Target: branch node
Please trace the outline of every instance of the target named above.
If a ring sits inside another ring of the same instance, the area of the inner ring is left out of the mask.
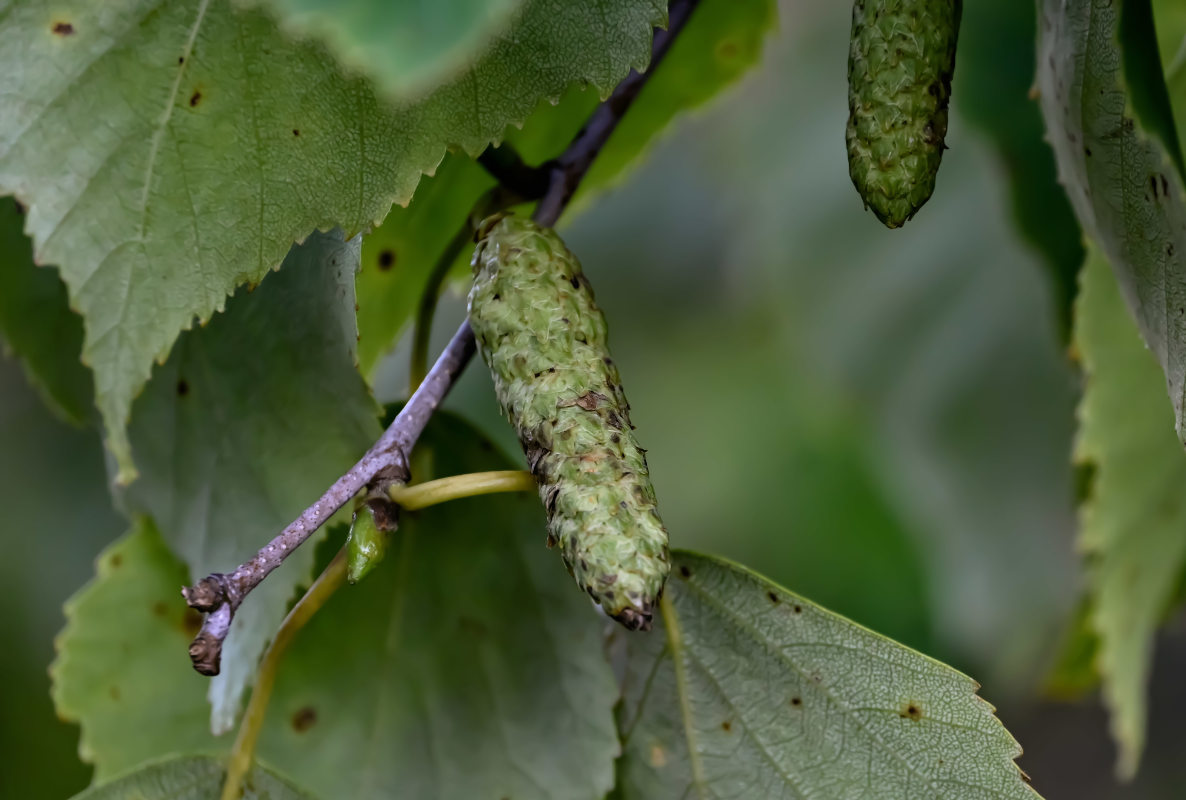
[[[226,581],[226,576],[220,573],[214,573],[201,580],[192,587],[182,587],[182,595],[190,607],[203,612],[210,612],[229,600]]]

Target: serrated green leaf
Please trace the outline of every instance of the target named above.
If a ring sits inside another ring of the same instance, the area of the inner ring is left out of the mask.
[[[251,556],[320,495],[379,436],[378,409],[354,364],[355,333],[353,284],[359,256],[359,239],[343,242],[340,232],[312,235],[304,245],[293,247],[282,268],[253,291],[241,290],[209,324],[181,336],[168,362],[159,368],[136,403],[129,435],[144,475],[123,493],[126,505],[134,512],[150,514],[196,580],[211,572],[227,572]],[[311,548],[304,548],[288,558],[238,609],[223,653],[221,673],[209,685],[214,730],[223,731],[232,725],[244,689],[251,685],[261,650],[280,622],[295,584],[306,578],[312,562]]]
[[[648,81],[588,173],[568,216],[621,178],[644,155],[648,146],[681,114],[707,103],[758,63],[765,37],[774,28],[777,12],[774,0],[702,0],[653,76]],[[461,154],[447,157],[435,177],[424,183],[408,209],[394,209],[381,226],[363,240],[363,265],[359,280],[360,363],[367,374],[394,343],[411,318],[428,275],[445,246],[482,193],[495,184],[483,169]],[[595,93],[573,88],[557,104],[541,102],[521,130],[508,132],[507,139],[528,163],[541,163],[559,154],[584,123],[599,101]]]
[[[611,712],[617,693],[601,644],[602,621],[545,547],[544,513],[534,493],[468,499],[404,515],[385,560],[362,584],[344,588],[300,634],[282,668],[260,749],[261,757],[324,797],[383,798],[398,796],[466,800],[479,797],[554,800],[601,798],[611,788],[618,745]],[[424,440],[439,475],[511,467],[472,427],[444,415],[434,419]]]
[[[0,63],[9,77],[0,107],[0,192],[16,194],[29,208],[27,224],[38,261],[57,264],[87,325],[83,358],[95,371],[96,397],[124,483],[136,475],[124,429],[133,399],[181,330],[210,317],[238,284],[261,280],[308,231],[339,225],[352,235],[384,217],[393,202],[408,202],[422,172],[434,170],[450,144],[475,154],[530,112],[542,98],[556,98],[572,83],[588,83],[607,93],[631,68],[647,64],[652,27],[665,21],[662,0],[532,0],[510,28],[469,70],[421,99],[390,108],[380,103],[364,80],[346,77],[321,46],[290,42],[261,10],[236,11],[229,0],[125,0],[98,4],[75,0],[50,6],[30,0],[9,6],[0,33]]]
[[[284,29],[296,35],[323,39],[343,64],[372,78],[381,92],[397,97],[415,90],[427,88],[431,82],[451,76],[477,58],[491,39],[502,31],[527,0],[404,0],[394,3],[383,0],[253,0],[271,6]]]
[[[1173,412],[1164,395],[1164,381],[1157,364],[1144,347],[1105,259],[1093,248],[1082,273],[1082,287],[1076,315],[1076,340],[1088,381],[1079,411],[1080,429],[1076,449],[1077,460],[1095,465],[1094,490],[1082,507],[1080,545],[1087,557],[1088,588],[1092,603],[1092,624],[1100,639],[1098,665],[1104,683],[1103,696],[1112,714],[1111,727],[1119,748],[1118,772],[1130,777],[1137,768],[1144,741],[1146,722],[1146,683],[1149,676],[1154,634],[1175,591],[1186,557],[1186,455],[1172,434]]]
[[[201,616],[187,608],[178,591],[188,580],[188,571],[171,552],[151,522],[141,518],[125,536],[104,550],[97,560],[95,577],[65,604],[66,626],[56,641],[58,656],[51,668],[54,702],[60,717],[82,724],[80,756],[95,766],[95,781],[103,782],[145,762],[175,753],[221,752],[229,742],[216,740],[209,732],[207,704],[203,701],[207,680],[192,670],[185,646],[201,624]]]
[[[965,3],[953,97],[958,113],[993,139],[1007,177],[1013,222],[1024,239],[1042,255],[1051,288],[1061,339],[1069,342],[1072,323],[1072,308],[1078,285],[1077,276],[1084,259],[1082,234],[1064,190],[1058,183],[1054,155],[1045,139],[1040,108],[1029,96],[1034,79],[1033,43],[1037,33],[1034,0],[997,0],[991,3]]]
[[[225,768],[219,759],[208,757],[181,757],[145,766],[110,782],[90,789],[75,796],[74,800],[210,800],[219,796],[223,784]],[[246,780],[242,800],[312,800],[311,796],[302,792],[264,768],[256,766]]]
[[[19,357],[32,383],[56,412],[75,424],[83,424],[91,413],[93,392],[91,375],[79,359],[83,335],[81,318],[69,309],[65,287],[55,269],[39,267],[33,263],[31,242],[23,235],[24,212],[12,198],[0,198],[0,308],[0,332],[5,344]]]
[[[544,546],[544,517],[537,497],[526,494],[477,497],[403,515],[388,556],[362,584],[343,587],[298,636],[284,659],[260,743],[260,758],[324,797],[377,798],[399,797],[555,799],[601,797],[610,788],[618,745],[611,714],[617,691],[601,645],[602,621]],[[81,723],[87,752],[105,777],[149,758],[180,752],[225,752],[231,741],[211,737],[204,722],[204,689],[184,655],[191,631],[180,623],[185,610],[176,590],[186,570],[146,525],[112,548],[100,563],[99,577],[69,604],[70,619],[54,674],[58,708]],[[421,439],[442,475],[510,466],[475,429],[441,413]],[[109,697],[114,680],[121,688],[119,703]]]
[[[1038,79],[1042,109],[1062,180],[1083,228],[1099,246],[1118,277],[1124,297],[1145,339],[1163,369],[1180,440],[1186,437],[1186,201],[1174,123],[1169,113],[1164,82],[1156,59],[1157,43],[1153,35],[1149,0],[1136,0],[1119,4],[1095,0],[1044,0],[1040,8]]]
[[[909,797],[978,799],[1038,798],[1014,762],[1021,750],[977,692],[978,685],[963,674],[809,603],[754,574],[718,559],[678,552],[664,600],[663,622],[651,634],[625,636],[628,662],[619,714],[625,752],[619,762],[619,791],[623,800],[699,797],[854,797],[893,800]]]

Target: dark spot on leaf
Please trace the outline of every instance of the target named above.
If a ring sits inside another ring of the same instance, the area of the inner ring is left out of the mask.
[[[185,60],[185,56],[179,56],[178,58],[178,62],[176,62],[180,65],[184,64]]]
[[[899,713],[900,717],[905,719],[909,719],[916,722],[921,720],[923,716],[923,712],[920,704],[914,701],[908,701],[902,708]]]
[[[152,608],[152,613],[157,616],[162,617],[167,616],[168,610],[167,605],[163,602],[157,601]]]
[[[802,706],[802,699],[797,696],[792,697],[790,702],[792,706],[797,707]]]
[[[113,685],[109,687],[109,694],[112,700],[118,701],[122,697],[119,689],[117,685]]]
[[[51,29],[52,33],[62,36],[68,36],[75,33],[75,28],[71,23],[63,21],[55,22]]]
[[[122,565],[123,561],[122,554],[116,553],[110,559],[109,563],[112,568],[118,568]]]
[[[1086,157],[1091,157],[1092,155],[1092,150],[1088,147],[1084,147]]]
[[[716,49],[716,53],[719,60],[726,61],[730,61],[737,57],[739,48],[736,42],[731,40],[727,40],[720,43]]]
[[[195,90],[189,99],[189,103],[190,107],[196,107],[202,99],[202,95],[200,91]]]
[[[575,289],[579,288],[580,284],[579,278],[575,275],[570,278],[570,282],[571,286]]]
[[[721,729],[727,732],[731,731],[731,722],[727,720],[721,723]]]
[[[691,577],[692,573],[690,569],[686,566],[680,566],[680,574],[683,578],[687,579]]]
[[[300,133],[299,129],[292,129],[292,133],[294,137],[299,137]]]
[[[303,733],[310,729],[317,721],[317,715],[315,709],[310,706],[304,706],[293,714],[291,722],[293,729],[298,733]]]
[[[772,603],[777,604],[781,601],[779,597],[774,591],[770,591],[766,594]]]
[[[203,618],[201,613],[194,609],[188,608],[182,619],[182,629],[188,638],[192,638],[197,635],[201,628]]]
[[[802,609],[801,605],[796,604],[793,608],[793,613],[798,614],[802,613]]]
[[[176,389],[178,396],[183,397],[187,395],[189,391],[189,387],[187,381],[180,379],[177,384]]]
[[[388,271],[395,265],[395,254],[393,250],[389,249],[385,249],[378,254],[378,268],[382,271]]]

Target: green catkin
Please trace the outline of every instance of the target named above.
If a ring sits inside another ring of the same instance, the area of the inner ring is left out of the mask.
[[[865,204],[889,228],[901,227],[930,198],[943,154],[962,0],[856,0],[853,10],[848,71],[849,83],[849,115],[846,133],[850,176]]]
[[[515,426],[547,513],[549,546],[559,545],[565,564],[579,585],[611,616],[630,629],[648,629],[670,567],[666,532],[656,510],[656,501],[643,450],[637,445],[617,369],[608,352],[606,322],[578,262],[556,233],[518,216],[487,221],[473,259],[474,282],[469,297],[469,318],[481,355],[490,368],[501,409]]]

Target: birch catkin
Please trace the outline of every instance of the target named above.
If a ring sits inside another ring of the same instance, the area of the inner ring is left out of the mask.
[[[474,281],[469,297],[469,318],[481,355],[490,368],[501,407],[516,429],[548,516],[548,546],[559,545],[567,568],[581,587],[610,615],[630,629],[648,629],[670,567],[666,532],[660,520],[644,454],[635,438],[619,376],[608,350],[606,322],[578,262],[556,233],[520,217],[509,216],[487,222],[473,259]]]
[[[932,195],[947,133],[949,102],[962,0],[856,0],[853,10],[849,62],[849,115],[846,133],[850,176],[865,204],[890,228],[901,227]]]

